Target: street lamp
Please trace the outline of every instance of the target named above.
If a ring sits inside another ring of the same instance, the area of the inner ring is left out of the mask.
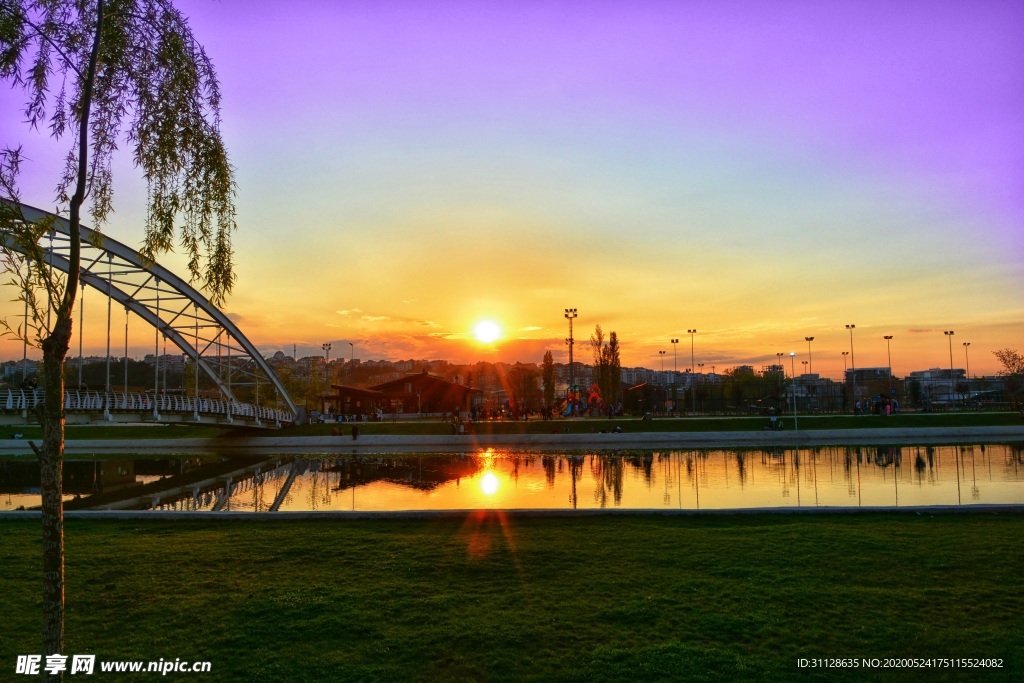
[[[662,404],[664,407],[667,402],[667,398],[665,398],[665,392],[664,388],[665,384],[664,379],[664,357],[667,351],[663,350],[658,351],[661,362],[661,375],[662,393],[663,397]]]
[[[670,340],[670,341],[673,346],[673,353],[674,357],[673,362],[673,387],[675,384],[677,372],[677,347],[679,340],[678,338],[674,338]]]
[[[844,363],[844,368],[843,379],[845,384],[847,380],[847,357],[850,353],[847,351],[842,351],[842,355]]]
[[[794,418],[794,430],[798,430],[798,423],[796,401],[796,387],[795,364],[795,352],[790,351],[790,355],[791,361],[791,368],[792,382],[790,391],[791,391]]]
[[[777,360],[777,367],[779,371],[779,395],[781,399],[784,374],[784,363],[783,358],[785,354],[781,352],[776,352]]]
[[[702,409],[703,411],[704,403],[703,389],[704,381],[704,374],[703,369],[705,364],[703,362],[698,364],[700,377],[700,382],[702,389]]]
[[[969,364],[969,360],[968,347],[972,344],[969,342],[964,342],[963,344],[965,352],[966,373],[967,391],[967,399],[969,402],[970,396],[970,381]]]
[[[573,354],[574,341],[573,334],[573,321],[577,316],[577,308],[566,308],[564,311],[564,316],[569,322],[569,336],[566,340],[566,343],[569,347],[569,390],[571,393],[574,383]]]
[[[813,336],[808,336],[804,338],[808,343],[808,367],[807,372],[812,374],[813,370],[811,350],[811,342],[816,338]]]
[[[944,331],[944,335],[947,337],[949,344],[950,366],[950,396],[951,404],[955,411],[955,394],[953,393],[954,389],[953,368],[952,345],[952,338],[954,334],[954,330]]]
[[[349,381],[354,385],[354,342],[347,342],[350,346],[350,363],[349,370],[350,376]]]
[[[854,354],[853,335],[853,331],[856,327],[855,324],[848,324],[844,326],[849,330],[850,336],[850,366],[852,374],[851,380],[852,400],[854,403],[856,400],[856,371]]]
[[[891,352],[890,343],[893,338],[893,335],[885,335],[884,338],[887,344],[887,355],[890,374],[889,377],[889,388],[890,400],[893,393],[892,384],[892,380],[893,376],[891,360]]]
[[[329,392],[329,355],[332,347],[331,343],[323,343],[322,347],[325,353],[325,386],[324,390],[325,402],[326,404],[326,397]]]
[[[694,360],[694,336],[698,331],[695,329],[688,329],[687,332],[691,337],[691,368],[696,367]],[[696,412],[695,395],[692,376],[691,375],[690,379],[692,402],[692,409],[695,414]]]
[[[128,343],[129,321],[129,310],[128,306],[125,306],[125,343],[124,366],[124,393],[128,394]]]

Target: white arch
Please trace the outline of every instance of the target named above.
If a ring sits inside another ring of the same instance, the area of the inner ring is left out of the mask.
[[[294,417],[298,414],[296,406],[276,375],[256,348],[235,325],[201,293],[169,270],[156,263],[147,263],[137,251],[105,235],[82,226],[81,231],[81,256],[80,281],[123,305],[155,328],[197,364],[229,401],[237,402],[232,386],[259,384],[261,377],[275,389]],[[50,238],[51,266],[65,272],[69,271],[68,253],[70,244],[69,227],[66,219],[23,204],[0,200],[17,207],[26,222],[47,221],[53,228]],[[9,247],[16,248],[8,234],[3,238]],[[227,372],[223,367],[227,358]],[[233,381],[237,377],[244,381]]]

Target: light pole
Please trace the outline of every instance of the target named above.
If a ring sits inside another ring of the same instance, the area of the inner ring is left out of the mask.
[[[124,394],[127,395],[128,391],[128,342],[129,320],[129,308],[125,305],[125,343],[124,366]]]
[[[795,364],[795,352],[790,351],[790,355],[791,361],[791,368],[792,382],[790,391],[791,391],[794,418],[794,430],[798,430],[798,422],[796,400],[796,387]]]
[[[952,338],[954,334],[954,330],[944,331],[944,335],[947,337],[949,344],[950,368],[950,398],[953,409],[955,410],[955,398],[954,389],[953,368],[952,345]]]
[[[857,327],[853,324],[848,324],[844,326],[849,330],[850,336],[850,367],[852,375],[851,378],[851,388],[852,396],[851,400],[854,404],[856,401],[856,371],[854,354],[853,335],[853,330]]]
[[[694,360],[694,335],[698,332],[695,328],[686,330],[691,337],[691,368],[696,367]],[[692,403],[692,409],[694,413],[696,412],[695,395],[693,384],[692,374],[690,380]]]
[[[665,407],[666,399],[664,398],[665,394],[664,387],[665,387],[664,376],[664,357],[667,351],[661,350],[658,351],[661,362],[661,379],[662,391],[663,395],[662,406]]]
[[[850,353],[847,351],[842,351],[842,355],[844,363],[844,374],[843,372],[844,385],[847,381],[847,357]]]
[[[783,359],[784,353],[780,352],[776,352],[777,360],[777,366],[779,373],[779,384],[778,382],[779,397],[781,400],[782,388],[783,390],[784,370],[784,363]]]
[[[967,399],[969,402],[970,396],[970,384],[969,361],[969,356],[968,351],[971,344],[970,342],[964,342],[963,345],[965,352],[966,373],[967,393]]]
[[[573,321],[577,316],[577,308],[565,308],[564,316],[569,322],[569,336],[566,340],[566,343],[569,347],[569,393],[573,392],[574,380],[573,355],[574,338],[573,337]]]
[[[887,356],[890,374],[889,377],[889,388],[890,400],[892,397],[893,392],[892,385],[892,380],[893,376],[891,360],[891,352],[890,343],[893,338],[893,335],[885,335],[884,338],[887,344]]]
[[[670,340],[670,341],[673,346],[673,386],[675,385],[677,369],[677,346],[679,342],[679,338],[674,338]]]
[[[354,342],[347,342],[350,346],[350,364],[349,368],[350,376],[350,382],[354,385]]]
[[[698,364],[699,369],[700,379],[700,383],[702,390],[702,411],[704,406],[704,400],[703,391],[704,379],[703,368],[705,364],[703,362]]]
[[[811,350],[811,342],[816,338],[813,336],[806,336],[804,340],[808,342],[808,366],[807,373],[812,373],[813,371],[812,359]]]
[[[324,400],[324,404],[323,408],[326,408],[326,398],[329,393],[329,355],[332,347],[331,343],[323,343],[322,347],[325,353],[325,377]]]

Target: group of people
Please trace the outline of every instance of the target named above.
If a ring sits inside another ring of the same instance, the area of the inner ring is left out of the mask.
[[[854,407],[854,414],[858,415],[871,414],[887,416],[898,414],[900,409],[898,399],[886,397],[879,395],[863,402],[859,400],[856,401]]]

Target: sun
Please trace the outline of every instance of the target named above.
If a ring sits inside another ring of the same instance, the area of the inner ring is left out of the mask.
[[[493,343],[501,337],[501,328],[494,322],[489,320],[485,320],[478,323],[474,329],[474,335],[479,342],[486,343]]]

